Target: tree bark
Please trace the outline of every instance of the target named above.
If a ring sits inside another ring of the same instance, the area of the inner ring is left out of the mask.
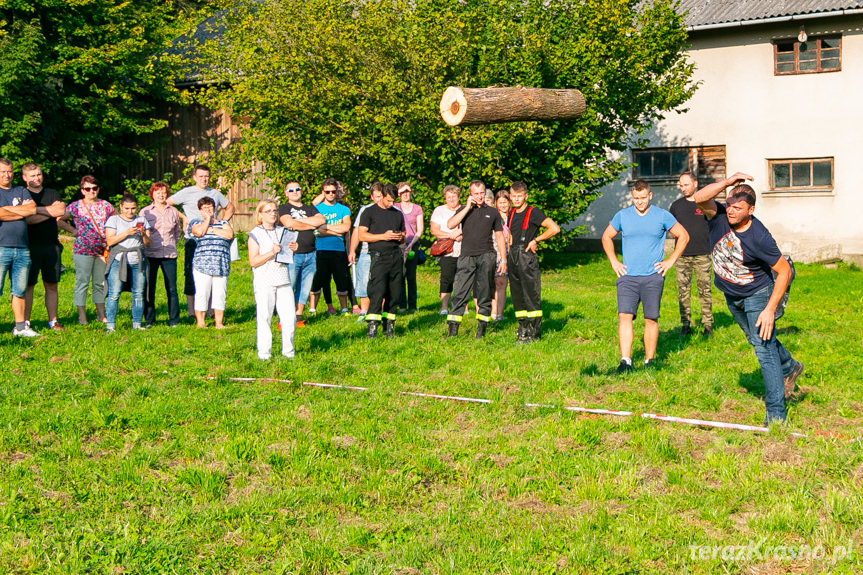
[[[585,101],[581,91],[574,89],[548,89],[516,87],[462,88],[458,87],[450,87],[444,92],[440,105],[441,116],[449,126],[466,125],[479,125],[523,121],[558,121],[576,119],[585,112]]]

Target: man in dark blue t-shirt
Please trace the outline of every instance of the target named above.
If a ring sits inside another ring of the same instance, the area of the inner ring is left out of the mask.
[[[26,189],[12,184],[14,172],[11,161],[5,158],[0,158],[0,296],[7,273],[10,277],[11,305],[15,323],[12,335],[20,337],[38,337],[38,333],[25,325],[25,298],[30,265],[29,247],[27,229],[27,218],[37,213],[37,206]]]
[[[696,192],[694,198],[708,220],[709,233],[712,250],[715,284],[725,295],[729,310],[753,347],[760,365],[765,388],[766,424],[776,421],[784,422],[786,418],[785,400],[793,391],[796,380],[803,371],[803,364],[795,360],[776,337],[774,326],[776,310],[790,281],[791,269],[766,227],[754,215],[756,197],[753,188],[741,182],[754,179],[747,174],[736,173],[726,180],[708,185]],[[725,205],[718,203],[713,198],[730,185],[736,186],[728,193]],[[770,270],[776,273],[775,281]]]

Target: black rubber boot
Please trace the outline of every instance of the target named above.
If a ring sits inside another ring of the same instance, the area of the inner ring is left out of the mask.
[[[517,343],[526,343],[530,340],[527,339],[527,318],[518,318],[517,339]]]
[[[459,328],[459,322],[449,321],[448,324],[448,331],[447,338],[457,337]]]
[[[395,321],[390,319],[384,319],[383,321],[384,335],[389,338],[394,337],[394,327]]]
[[[478,321],[477,326],[476,334],[475,335],[475,339],[480,339],[484,337],[488,323],[489,322],[483,321]]]
[[[368,327],[367,338],[373,339],[377,337],[379,322],[375,320],[369,320],[368,323]]]
[[[530,336],[532,342],[541,339],[541,335],[542,317],[531,318],[532,327]]]

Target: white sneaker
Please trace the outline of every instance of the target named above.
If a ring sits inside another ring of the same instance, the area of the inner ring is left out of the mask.
[[[19,330],[17,329],[13,329],[13,336],[20,337],[27,337],[29,338],[34,337],[38,337],[41,335],[28,326],[23,327],[25,328]]]

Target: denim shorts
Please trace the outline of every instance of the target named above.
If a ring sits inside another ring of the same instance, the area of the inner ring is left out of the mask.
[[[22,248],[0,247],[0,294],[1,296],[7,273],[10,275],[10,290],[12,295],[19,298],[24,298],[26,294],[29,272],[31,261],[28,248]]]
[[[660,318],[660,306],[665,277],[658,273],[647,276],[632,276],[624,275],[616,280],[617,292],[618,313],[629,314],[637,316],[638,306],[641,302],[644,318],[654,320]]]
[[[356,297],[368,298],[367,287],[371,263],[371,258],[368,252],[359,255],[354,264],[354,293]]]

